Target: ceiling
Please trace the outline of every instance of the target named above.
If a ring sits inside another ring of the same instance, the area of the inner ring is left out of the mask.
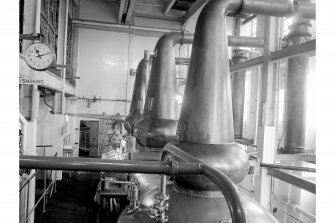
[[[104,1],[114,5],[118,8],[118,14],[117,16],[119,24],[127,24],[131,23],[131,18],[135,16],[145,18],[166,20],[179,21],[182,25],[186,25],[204,6],[209,0],[99,0]],[[248,19],[249,15],[240,15],[238,16],[244,19]],[[81,0],[74,0],[75,2],[79,2]]]

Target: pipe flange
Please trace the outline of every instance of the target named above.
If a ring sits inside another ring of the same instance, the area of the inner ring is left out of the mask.
[[[170,164],[171,168],[171,173],[169,177],[169,180],[172,181],[173,181],[175,177],[178,172],[178,165],[173,156],[171,156],[167,158],[167,160]]]

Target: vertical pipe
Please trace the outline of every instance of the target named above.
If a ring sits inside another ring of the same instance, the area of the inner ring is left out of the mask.
[[[300,55],[288,59],[287,77],[286,108],[285,116],[286,136],[284,149],[283,153],[300,153],[304,152],[305,142],[306,105],[307,78],[309,66],[309,57],[306,55]],[[311,39],[310,29],[311,25],[310,20],[293,17],[293,22],[290,26],[287,38],[293,45],[298,45]]]
[[[160,182],[159,193],[160,195],[165,196],[166,194],[166,184],[167,182],[166,175],[162,174],[160,178]]]
[[[232,94],[233,117],[234,127],[234,138],[236,139],[240,139],[242,138],[243,130],[243,119],[244,107],[245,85],[245,74],[246,70],[245,69],[233,73]],[[233,55],[232,60],[234,64],[243,62],[247,60],[248,58],[246,55],[246,50],[236,49],[233,51]]]
[[[41,0],[36,0],[35,11],[35,33],[40,33],[40,22],[41,6]]]

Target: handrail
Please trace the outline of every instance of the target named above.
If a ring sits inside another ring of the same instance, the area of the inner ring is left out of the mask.
[[[33,212],[42,199],[43,199],[43,208],[42,212],[45,212],[46,200],[46,195],[50,188],[51,186],[51,192],[49,198],[51,197],[54,186],[55,186],[55,193],[56,191],[56,180],[52,180],[46,189],[46,173],[44,170],[44,182],[43,193],[42,195],[33,207],[28,213],[25,218],[24,222],[27,222]],[[20,186],[19,192],[21,192],[24,187],[28,185],[28,195],[29,193],[29,183],[32,179],[36,177],[36,176],[40,171],[42,169],[38,169],[30,178],[25,181],[21,187]],[[45,145],[47,146],[41,145],[43,146],[36,146],[39,147],[44,147],[44,151],[45,149],[45,147],[52,147],[52,145]],[[51,169],[50,174],[48,179],[50,180],[50,179],[52,175],[52,171]],[[59,153],[56,152],[53,157],[57,157],[57,154]],[[35,167],[34,169],[36,169]]]
[[[247,213],[239,197],[237,188],[233,182],[228,176],[206,164],[175,146],[170,144],[167,144],[162,151],[161,159],[162,161],[166,158],[166,154],[169,153],[181,159],[185,162],[189,163],[191,162],[196,163],[200,163],[203,165],[200,165],[201,173],[216,184],[219,188],[226,199],[232,219],[232,222],[242,223],[243,222],[248,223],[247,217]]]
[[[20,193],[22,189],[35,177],[40,170],[37,170],[34,174],[27,179],[26,180],[20,188],[19,191]]]
[[[291,165],[276,164],[260,163],[260,167],[271,168],[278,169],[282,169],[298,171],[313,172],[314,172],[315,174],[316,170],[315,168],[305,167],[289,166]]]

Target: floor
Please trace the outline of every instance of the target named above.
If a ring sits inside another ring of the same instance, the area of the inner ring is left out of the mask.
[[[46,212],[41,213],[43,204],[38,205],[38,207],[35,213],[35,223],[87,223],[96,222],[97,210],[97,206],[94,202],[94,197],[95,193],[100,177],[100,173],[76,172],[72,172],[71,179],[67,173],[63,173],[63,179],[57,183],[57,192],[53,194],[51,198],[48,202],[46,206]]]

